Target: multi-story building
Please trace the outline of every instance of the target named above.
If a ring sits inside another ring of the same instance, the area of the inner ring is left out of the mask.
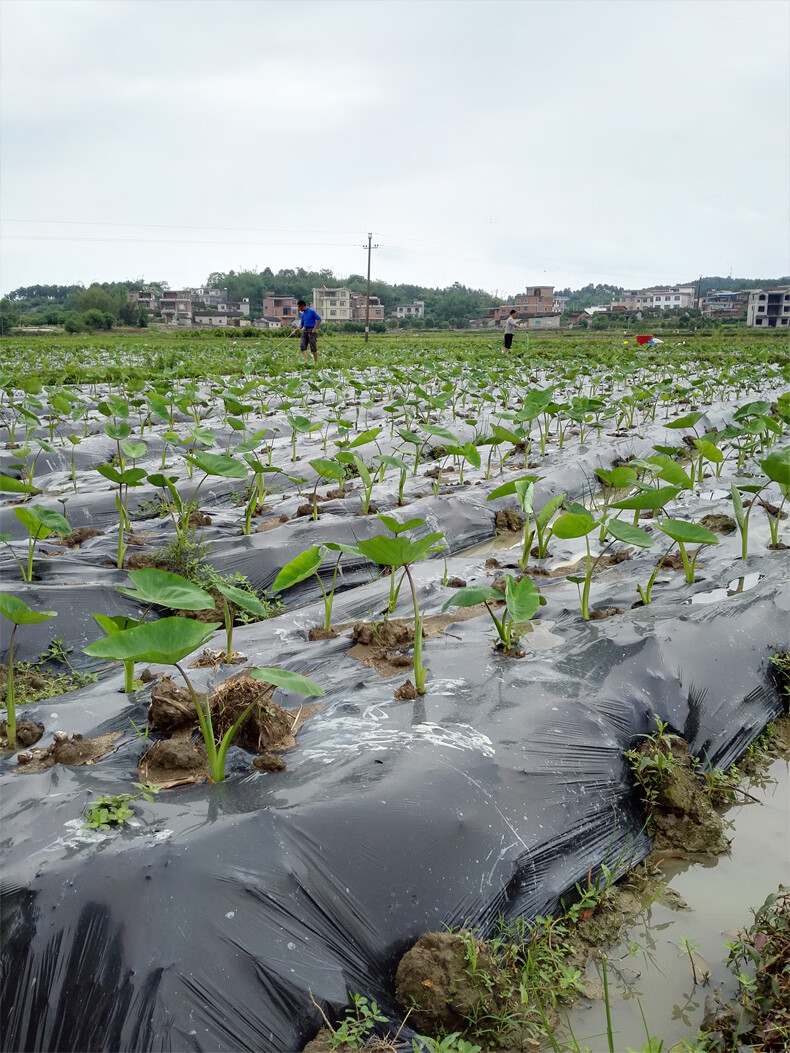
[[[654,296],[655,290],[650,289],[646,290],[624,290],[620,296],[620,300],[625,310],[634,311],[639,311],[647,309],[652,309],[654,305]]]
[[[770,289],[750,290],[747,309],[747,326],[754,327],[777,327],[790,325],[790,286],[783,286]]]
[[[150,313],[155,313],[159,307],[159,298],[157,293],[152,291],[142,291],[135,293],[129,295],[135,298],[138,308],[146,310]]]
[[[262,314],[265,319],[273,321],[279,321],[280,325],[298,322],[297,298],[293,296],[278,296],[272,291],[265,294],[262,303]]]
[[[169,290],[160,297],[159,306],[163,320],[167,325],[180,326],[190,326],[192,321],[192,292],[188,290],[177,291]]]
[[[740,318],[746,315],[749,299],[749,291],[711,290],[701,301],[701,312],[703,316],[713,318]]]
[[[553,294],[553,304],[552,309],[554,314],[562,314],[567,309],[567,305],[570,297],[561,295]]]
[[[422,301],[414,300],[409,304],[399,305],[392,314],[399,319],[410,317],[424,317],[425,311],[425,303]]]
[[[353,320],[364,322],[367,316],[372,321],[383,321],[385,314],[385,309],[379,298],[375,296],[370,296],[369,316],[366,310],[366,296],[362,294],[351,293],[351,305]]]
[[[696,290],[693,286],[674,287],[652,290],[653,298],[653,309],[674,310],[695,307]]]
[[[313,288],[312,306],[325,322],[340,322],[353,320],[353,310],[351,300],[352,294],[348,289],[340,288]]]
[[[527,287],[525,293],[516,295],[513,304],[519,316],[530,316],[549,315],[554,313],[554,286],[541,286],[539,287]]]

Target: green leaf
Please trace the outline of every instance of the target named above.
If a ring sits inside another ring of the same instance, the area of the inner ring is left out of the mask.
[[[324,558],[321,546],[312,546],[298,555],[281,569],[275,579],[271,588],[272,592],[284,591],[317,572]]]
[[[712,532],[697,524],[671,519],[665,519],[657,524],[659,528],[673,540],[684,543],[695,543],[715,545],[719,543],[718,537]]]
[[[192,454],[183,454],[184,458],[209,475],[226,478],[247,479],[248,471],[244,464],[230,456],[213,454],[202,452],[196,452]]]
[[[128,572],[135,588],[117,587],[117,591],[138,601],[145,604],[151,603],[177,610],[209,610],[215,608],[215,602],[209,593],[177,574],[154,568],[145,568]]]
[[[131,660],[152,662],[162,664],[174,664],[205,644],[220,626],[220,622],[202,623],[189,619],[174,617],[167,617],[154,622],[143,624],[106,637],[87,646],[83,652],[91,656],[126,661]]]
[[[549,500],[535,517],[538,528],[542,531],[562,504],[566,496],[564,492]]]
[[[534,492],[534,483],[522,478],[515,481],[515,490],[520,506],[527,520],[532,513]]]
[[[481,460],[480,453],[476,446],[473,443],[469,442],[462,447],[462,452],[466,460],[475,468],[479,469],[481,465]]]
[[[460,440],[449,429],[436,425],[420,425],[423,431],[432,436],[442,439],[445,443],[449,443],[455,445],[460,445]]]
[[[269,667],[258,667],[251,670],[249,674],[252,678],[283,688],[308,697],[323,697],[325,693],[324,689],[314,681],[300,674],[290,671]]]
[[[0,613],[15,624],[32,624],[44,622],[58,615],[56,611],[34,611],[24,601],[9,593],[0,593]]]
[[[597,524],[590,514],[566,513],[559,517],[554,524],[553,529],[554,536],[561,539],[571,539],[581,537],[590,533]]]
[[[492,500],[511,495],[516,493],[516,483],[528,482],[535,483],[542,478],[539,476],[526,475],[516,479],[512,479],[497,488],[487,495],[487,500]]]
[[[449,607],[459,607],[466,608],[476,606],[488,600],[496,602],[504,600],[504,593],[490,586],[467,586],[455,592],[445,603],[442,608],[443,614]]]
[[[381,426],[365,430],[346,446],[347,449],[353,449],[367,444],[374,440],[378,436],[382,429]]]
[[[617,466],[610,471],[609,485],[614,489],[623,489],[634,485],[637,480],[637,474],[632,467],[624,466]]]
[[[650,464],[653,470],[658,477],[672,485],[687,489],[691,489],[691,481],[688,475],[682,467],[670,457],[659,455],[647,458],[647,463]]]
[[[133,619],[123,615],[107,616],[95,613],[92,616],[96,622],[106,635],[114,635],[123,630],[134,627],[143,623],[140,619]]]
[[[768,478],[784,487],[790,486],[790,446],[771,454],[766,458],[759,462],[761,468]]]
[[[724,459],[722,451],[710,441],[702,439],[695,439],[693,443],[703,457],[712,463],[722,463]]]
[[[611,504],[610,508],[629,510],[641,510],[658,509],[664,507],[667,503],[675,498],[679,492],[679,487],[664,487],[659,489],[648,488],[623,500]]]
[[[703,417],[703,412],[696,411],[687,414],[673,421],[665,423],[665,427],[671,429],[682,429],[692,427]]]
[[[0,492],[26,493],[28,494],[41,492],[37,487],[28,484],[19,479],[0,474]]]
[[[335,460],[320,458],[309,460],[309,463],[320,477],[325,478],[343,481],[345,477],[345,471],[342,465]]]
[[[133,442],[127,442],[121,442],[121,448],[124,454],[130,459],[135,460],[145,455],[147,451],[147,447],[146,443],[141,441]]]
[[[654,541],[650,535],[645,531],[619,519],[614,519],[607,522],[607,530],[614,538],[626,544],[634,545],[643,548],[648,548],[654,546]]]
[[[108,421],[104,426],[104,430],[107,436],[115,441],[119,441],[128,438],[132,431],[131,426],[125,421],[121,421],[116,424]]]
[[[747,520],[740,493],[736,485],[732,485],[731,491],[735,517],[739,527],[743,532],[746,528]]]
[[[425,520],[416,518],[408,520],[405,522],[401,522],[394,518],[383,513],[378,513],[379,520],[396,536],[406,531],[425,525]]]
[[[410,565],[422,559],[434,543],[443,538],[443,533],[435,532],[416,542],[411,542],[402,537],[390,538],[383,536],[378,536],[364,541],[358,541],[358,547],[361,553],[373,562],[386,566],[397,567]]]
[[[408,464],[400,458],[392,455],[376,455],[374,459],[388,466],[397,468],[403,472],[407,472],[411,469]]]
[[[516,585],[511,575],[506,575],[506,586],[505,594],[507,611],[514,622],[527,622],[534,616],[540,605],[540,595],[533,581],[525,575]]]
[[[219,592],[235,606],[264,619],[270,614],[266,607],[262,604],[258,597],[245,590],[222,583],[217,583],[216,587]]]
[[[755,401],[742,405],[733,415],[733,420],[743,420],[748,417],[761,416],[770,412],[771,404],[766,401]]]
[[[59,513],[52,510],[37,506],[28,506],[24,507],[16,507],[13,512],[32,536],[38,534],[39,539],[44,539],[53,533],[63,536],[70,534],[72,529],[65,517]]]

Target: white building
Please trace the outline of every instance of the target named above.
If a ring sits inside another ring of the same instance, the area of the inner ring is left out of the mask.
[[[695,307],[696,291],[695,286],[685,286],[652,290],[653,298],[653,308],[662,310],[690,308]]]
[[[552,309],[554,314],[562,314],[567,308],[569,297],[561,295],[553,294],[553,305]]]
[[[747,327],[786,327],[790,325],[790,286],[782,286],[771,289],[759,289],[750,291],[747,309]]]
[[[420,318],[424,317],[425,311],[425,303],[422,301],[414,300],[409,304],[399,305],[394,312],[394,316],[400,319],[408,317],[415,317]]]

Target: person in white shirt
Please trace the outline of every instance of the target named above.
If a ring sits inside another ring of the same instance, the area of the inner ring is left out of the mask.
[[[510,313],[504,324],[504,346],[506,350],[510,350],[512,346],[515,330],[520,327],[516,320],[516,309],[511,309]]]

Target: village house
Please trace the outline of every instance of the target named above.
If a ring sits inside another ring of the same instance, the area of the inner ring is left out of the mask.
[[[393,316],[402,319],[410,317],[423,318],[425,313],[425,303],[422,301],[414,300],[409,304],[399,305],[393,313]]]
[[[353,320],[353,310],[351,301],[352,293],[346,288],[313,288],[312,301],[312,306],[325,322],[344,322]]]
[[[790,325],[790,286],[782,286],[767,290],[763,289],[750,290],[747,309],[747,327],[777,327]]]
[[[278,296],[272,291],[266,293],[262,301],[262,314],[265,319],[274,322],[279,322],[280,326],[297,323],[299,317],[296,297],[291,295],[285,296]]]
[[[711,318],[740,318],[746,315],[749,299],[749,291],[711,290],[701,301],[700,309],[703,316]]]
[[[366,295],[351,293],[351,308],[354,321],[366,322],[365,321],[367,315],[371,322],[376,321],[383,321],[385,314],[385,309],[379,298],[375,296],[370,297],[369,317],[366,313]]]

